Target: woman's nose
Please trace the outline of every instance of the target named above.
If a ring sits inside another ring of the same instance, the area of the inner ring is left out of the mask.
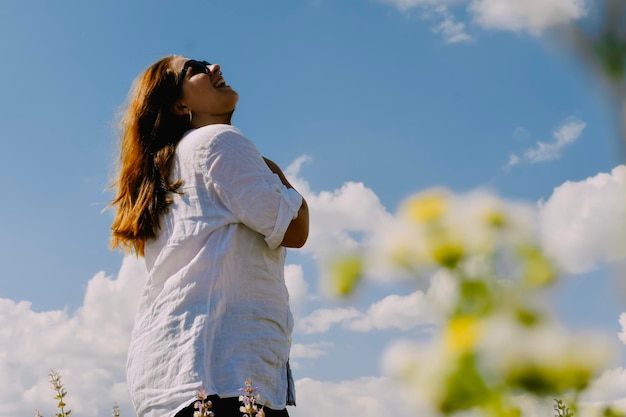
[[[220,71],[220,67],[219,64],[213,64],[209,65],[209,70],[211,73],[218,72]]]

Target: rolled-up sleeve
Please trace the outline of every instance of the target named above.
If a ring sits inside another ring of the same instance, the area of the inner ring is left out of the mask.
[[[271,171],[258,150],[251,141],[236,132],[228,131],[220,134],[213,142],[209,153],[206,158],[205,181],[208,187],[214,187],[221,201],[236,219],[251,229],[263,235],[269,247],[273,249],[279,246],[290,223],[295,218],[302,203],[302,197],[293,189],[287,188],[276,174]]]

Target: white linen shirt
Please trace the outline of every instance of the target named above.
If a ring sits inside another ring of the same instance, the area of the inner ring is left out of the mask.
[[[290,380],[287,369],[293,323],[284,276],[285,249],[280,245],[286,230],[302,203],[302,197],[294,190],[284,186],[277,175],[271,172],[256,147],[231,125],[209,125],[186,133],[177,146],[170,180],[184,180],[180,194],[172,193],[173,202],[161,219],[157,238],[146,243],[145,254],[148,277],[140,298],[127,358],[127,378],[132,400],[139,417],[172,417],[195,399],[199,389],[224,397],[239,397],[246,378],[251,378],[253,385],[258,386],[262,404],[274,409],[285,408]]]

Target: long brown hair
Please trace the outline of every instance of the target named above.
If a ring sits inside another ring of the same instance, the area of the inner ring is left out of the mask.
[[[110,188],[116,189],[116,196],[110,205],[117,209],[112,226],[111,249],[119,248],[128,253],[133,251],[139,256],[144,256],[145,241],[155,237],[159,227],[159,217],[168,207],[172,200],[169,193],[176,192],[182,183],[180,180],[170,183],[169,176],[176,146],[185,131],[190,128],[189,120],[184,116],[175,115],[172,111],[172,106],[180,94],[180,87],[177,83],[177,73],[170,66],[175,56],[169,56],[159,60],[142,73],[135,81],[127,100],[127,106],[121,125],[119,156],[116,178]]]

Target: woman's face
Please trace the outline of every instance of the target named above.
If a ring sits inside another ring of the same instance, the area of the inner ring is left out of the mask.
[[[179,74],[185,70],[184,77],[181,81],[181,96],[175,106],[175,110],[180,114],[192,114],[192,124],[196,127],[208,124],[224,122],[222,119],[227,115],[229,121],[238,101],[238,93],[231,88],[224,80],[218,64],[211,64],[200,66],[197,62],[192,65],[186,64],[190,59],[183,57],[177,57],[172,62],[172,66]],[[206,72],[202,69],[207,68]]]

